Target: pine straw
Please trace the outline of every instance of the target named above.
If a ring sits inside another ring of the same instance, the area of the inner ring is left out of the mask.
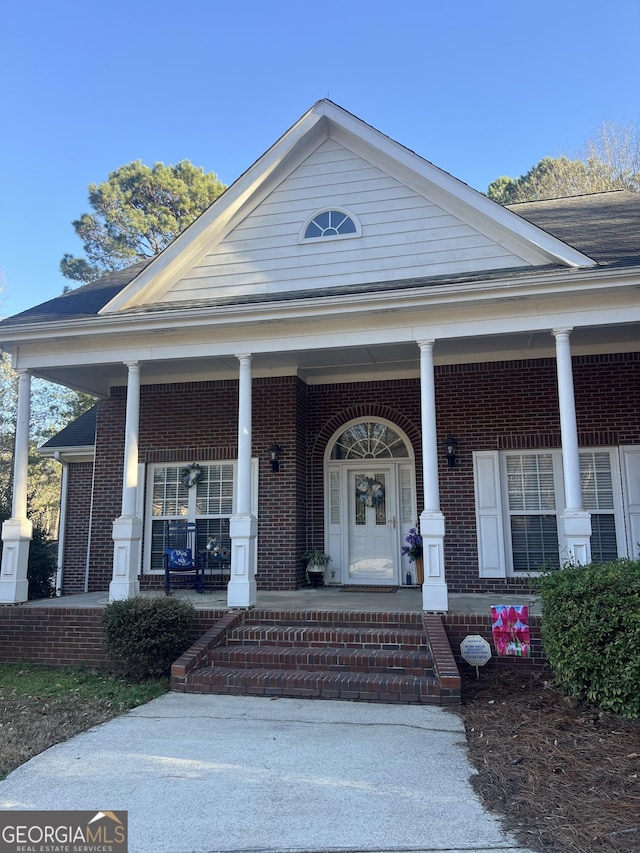
[[[471,783],[488,808],[502,817],[505,827],[524,845],[532,850],[559,853],[628,853],[640,851],[640,720],[626,720],[578,705],[559,694],[543,676],[526,673],[509,673],[495,669],[481,672],[479,681],[474,674],[463,674],[463,705],[459,712],[464,719],[472,762],[478,771]]]

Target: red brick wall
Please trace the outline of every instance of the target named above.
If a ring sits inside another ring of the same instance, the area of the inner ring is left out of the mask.
[[[543,653],[541,635],[541,616],[530,616],[529,620],[531,644],[531,656],[527,658],[512,656],[497,656],[492,638],[492,624],[490,615],[446,613],[443,618],[448,639],[461,674],[465,675],[476,670],[461,658],[460,645],[463,639],[468,635],[479,635],[489,642],[492,652],[492,659],[486,664],[484,668],[521,668],[527,670],[543,670],[548,668],[548,663]]]
[[[0,661],[12,663],[31,663],[58,666],[81,664],[97,668],[106,667],[107,661],[100,619],[102,611],[92,608],[78,608],[16,607],[5,606],[0,609]]]
[[[0,606],[0,661],[11,663],[31,663],[55,666],[84,665],[100,669],[112,667],[105,650],[101,620],[102,610],[98,608],[51,608],[22,606],[18,607]],[[448,613],[443,618],[446,632],[457,664],[463,674],[474,670],[460,658],[460,643],[467,634],[480,634],[492,645],[490,615],[486,616]],[[532,617],[530,621],[532,644],[531,658],[493,657],[486,667],[514,667],[539,670],[547,667],[541,646],[539,617]],[[216,610],[196,611],[191,628],[191,639],[194,643],[223,616],[226,611]]]
[[[67,516],[66,515],[63,561],[62,594],[81,593],[84,589],[91,506],[90,498],[93,472],[93,463],[85,463],[70,463],[68,470]]]
[[[420,388],[418,379],[307,386],[294,376],[253,380],[253,454],[260,460],[259,561],[259,588],[292,589],[304,579],[300,556],[307,548],[324,546],[323,454],[330,436],[353,418],[387,418],[407,433],[415,451],[419,509],[422,503],[422,468],[420,434]],[[525,579],[483,580],[478,578],[472,463],[472,451],[482,449],[561,447],[555,358],[483,364],[437,366],[436,371],[436,398],[441,506],[446,518],[445,563],[450,592],[491,592],[527,590]],[[142,387],[140,422],[140,462],[235,458],[237,453],[237,383],[231,380]],[[574,376],[580,445],[614,446],[620,443],[640,443],[640,425],[636,402],[640,397],[640,353],[574,358]],[[107,589],[111,578],[113,551],[110,526],[120,510],[126,390],[120,387],[99,407],[96,460],[96,490],[91,541],[91,590]],[[440,446],[448,433],[458,438],[458,465],[449,469]],[[283,448],[280,472],[272,473],[266,451],[275,440]],[[84,560],[68,567],[68,577],[84,576]]]
[[[31,607],[27,606],[0,606],[0,661],[11,663],[29,663],[58,666],[84,665],[98,669],[113,668],[105,650],[103,629],[101,624],[102,608]],[[200,637],[223,615],[224,611],[214,610],[196,611],[190,630],[190,638],[193,643]]]

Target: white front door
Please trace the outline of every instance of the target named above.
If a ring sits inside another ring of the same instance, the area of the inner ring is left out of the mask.
[[[383,584],[395,585],[399,583],[399,558],[397,493],[396,484],[397,471],[395,465],[365,464],[348,468],[346,479],[346,504],[348,508],[348,551],[347,568],[348,576],[343,582],[351,584]]]

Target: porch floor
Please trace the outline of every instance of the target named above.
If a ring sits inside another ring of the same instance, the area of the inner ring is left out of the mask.
[[[337,588],[305,588],[293,591],[258,591],[256,607],[261,609],[381,612],[422,612],[422,595],[418,588],[402,587],[393,592],[344,591]],[[449,598],[449,613],[488,615],[492,604],[529,604],[531,615],[540,615],[540,601],[536,596],[524,594],[502,594],[498,593],[464,594],[450,593]],[[49,608],[70,607],[92,608],[105,606],[108,602],[108,590],[26,602],[24,606]],[[197,610],[218,610],[227,608],[226,590],[220,589],[199,594],[191,590],[180,590],[172,592],[172,597],[189,599]],[[163,591],[142,592],[143,596],[165,596]]]

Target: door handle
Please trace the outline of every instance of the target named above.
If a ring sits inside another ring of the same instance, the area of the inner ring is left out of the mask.
[[[392,527],[395,531],[396,527],[396,516],[394,515],[391,522],[392,523]]]

